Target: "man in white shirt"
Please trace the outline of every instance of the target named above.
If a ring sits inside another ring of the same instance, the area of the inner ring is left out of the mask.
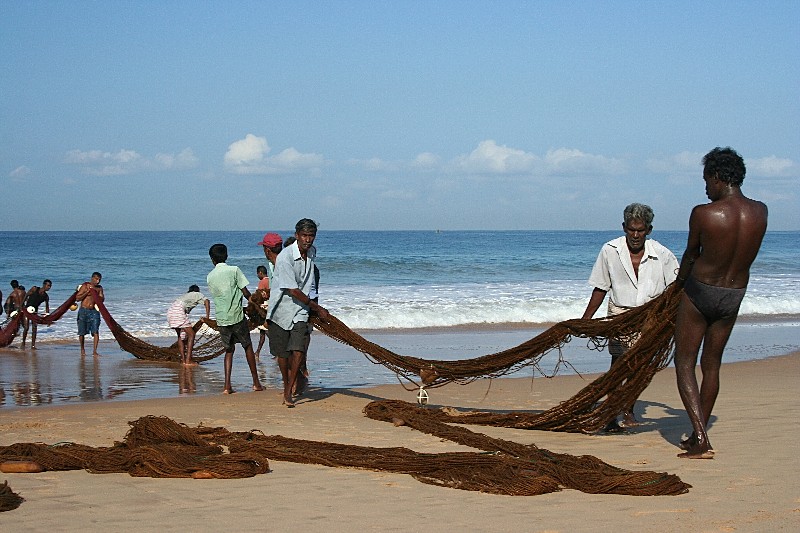
[[[608,315],[613,316],[643,304],[659,296],[676,278],[678,266],[677,259],[671,251],[656,241],[646,239],[652,230],[653,212],[649,206],[635,202],[624,209],[622,227],[625,235],[605,243],[598,256],[588,282],[594,289],[582,318],[591,319],[609,292]],[[637,339],[609,339],[612,366]],[[615,420],[606,427],[606,431],[618,431],[622,428],[638,425],[632,406],[622,412],[622,425]]]

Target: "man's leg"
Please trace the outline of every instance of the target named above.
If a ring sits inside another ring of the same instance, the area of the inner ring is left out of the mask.
[[[85,356],[86,355],[85,348],[85,336],[83,335],[79,335],[80,348],[81,356]]]
[[[186,338],[184,342],[185,346],[185,356],[183,359],[183,365],[194,365],[192,358],[193,347],[195,339],[196,333],[192,327],[183,328]]]
[[[34,349],[36,348],[37,328],[37,323],[31,321],[31,348]]]
[[[289,407],[294,407],[294,403],[292,400],[292,393],[299,369],[302,357],[302,351],[292,351],[290,356],[288,359],[288,366],[287,379],[284,383],[284,403]]]
[[[99,356],[98,350],[99,342],[99,332],[95,332],[94,334],[93,332],[93,355],[95,356]]]
[[[235,348],[235,346],[228,351],[226,350],[224,358],[224,367],[225,381],[223,393],[226,394],[231,394],[234,392],[232,388],[231,381],[232,365],[233,359],[233,355]]]
[[[257,371],[256,359],[255,355],[253,351],[252,344],[248,344],[246,348],[245,347],[246,358],[251,374],[253,382],[253,391],[262,391],[263,389]]]
[[[737,317],[733,317],[726,319],[722,319],[710,325],[705,333],[700,363],[702,374],[702,381],[699,392],[702,417],[705,427],[707,427],[719,390],[719,373],[724,350],[733,328]]]
[[[711,447],[706,434],[696,373],[696,366],[699,349],[707,327],[705,318],[694,306],[684,293],[679,306],[676,319],[675,338],[675,352],[674,361],[676,372],[678,390],[683,403],[692,424],[694,432],[685,444],[686,452],[678,457],[695,458],[708,458]]]

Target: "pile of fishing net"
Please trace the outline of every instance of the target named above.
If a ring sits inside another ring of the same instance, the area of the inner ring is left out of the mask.
[[[267,436],[260,431],[232,432],[222,427],[189,427],[165,417],[146,416],[129,423],[131,427],[123,440],[110,447],[95,447],[71,443],[49,445],[40,443],[18,443],[0,447],[0,470],[20,472],[58,471],[83,469],[91,473],[127,473],[132,476],[160,478],[230,479],[250,477],[269,472],[269,460],[408,474],[423,483],[458,489],[516,496],[540,495],[568,488],[594,494],[621,494],[642,496],[683,494],[691,487],[674,475],[648,471],[637,472],[614,467],[593,456],[573,456],[491,437],[440,422],[424,408],[403,406],[403,402],[378,402],[367,406],[364,411],[370,418],[408,426],[432,435],[481,450],[477,452],[423,453],[400,447],[382,448],[293,439],[281,436]],[[5,485],[2,489],[17,498],[15,508],[22,500]]]

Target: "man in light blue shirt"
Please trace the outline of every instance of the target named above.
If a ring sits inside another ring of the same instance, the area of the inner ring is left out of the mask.
[[[294,407],[292,393],[303,356],[308,347],[309,330],[308,326],[309,312],[317,313],[323,320],[329,316],[327,310],[316,303],[310,295],[314,282],[315,264],[315,249],[313,245],[317,231],[317,224],[312,219],[302,219],[296,225],[295,242],[281,251],[276,260],[267,313],[270,352],[277,358],[284,382],[284,404],[288,407]]]
[[[236,343],[240,343],[245,350],[247,362],[252,375],[254,391],[263,391],[258,375],[255,358],[250,337],[249,327],[242,308],[242,297],[250,299],[250,293],[246,286],[248,281],[239,267],[226,264],[227,256],[227,247],[223,244],[214,244],[209,250],[209,255],[215,268],[207,275],[207,283],[215,304],[215,310],[218,330],[225,349],[224,369],[225,373],[225,383],[223,392],[228,395],[234,392],[231,383],[232,361]]]

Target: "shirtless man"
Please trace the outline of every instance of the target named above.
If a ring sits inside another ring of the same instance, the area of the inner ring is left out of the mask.
[[[52,283],[50,279],[45,279],[41,287],[34,286],[28,291],[24,306],[35,308],[35,312],[38,313],[40,304],[45,303],[45,314],[49,314],[49,295],[46,293],[52,288]],[[36,350],[37,323],[32,320],[28,320],[29,324],[26,324],[23,331],[23,336],[22,345],[25,346],[29,325],[31,330],[31,348]]]
[[[79,341],[80,339],[81,357],[86,355],[84,342],[86,333],[93,335],[93,356],[100,356],[97,351],[99,340],[100,312],[94,307],[96,303],[104,301],[104,294],[103,289],[100,283],[102,276],[98,271],[92,274],[91,280],[80,285],[76,295],[76,300],[81,302],[77,318]],[[92,288],[97,295],[97,301],[95,298]]]
[[[17,280],[15,279],[10,282],[12,289],[4,304],[4,309],[9,318],[13,312],[22,308],[25,296],[25,291],[24,287],[20,286]]]
[[[685,287],[677,313],[675,336],[675,362],[678,390],[694,430],[693,434],[680,443],[685,451],[677,457],[695,459],[710,459],[714,454],[706,430],[719,390],[719,373],[723,352],[734,325],[748,284],[750,268],[757,255],[767,227],[768,210],[765,204],[745,197],[740,188],[745,176],[745,164],[740,155],[732,149],[716,147],[703,158],[705,189],[711,203],[696,206],[690,215],[688,243],[682,259],[677,281]],[[701,342],[703,347],[701,358],[702,383],[699,388],[695,370]]]

